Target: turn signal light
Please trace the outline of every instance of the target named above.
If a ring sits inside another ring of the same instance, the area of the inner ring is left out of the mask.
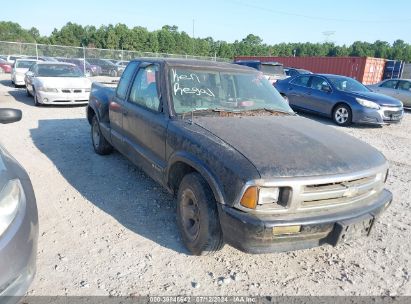
[[[247,189],[241,199],[240,204],[244,207],[251,209],[255,209],[257,205],[258,199],[258,190],[256,186],[252,186]]]

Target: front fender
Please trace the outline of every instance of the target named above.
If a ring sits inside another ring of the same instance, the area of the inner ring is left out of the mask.
[[[224,195],[220,187],[221,183],[218,179],[207,166],[205,163],[193,155],[189,153],[182,151],[177,151],[170,156],[166,170],[167,182],[169,179],[170,170],[176,162],[181,162],[186,164],[198,171],[207,182],[209,185],[213,193],[215,198],[218,203],[225,204],[225,200]]]

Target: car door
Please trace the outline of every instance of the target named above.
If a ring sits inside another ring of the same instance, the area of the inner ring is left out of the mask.
[[[387,80],[372,88],[373,91],[387,95],[394,97],[396,97],[397,93],[398,93],[396,89],[398,81],[399,80]]]
[[[286,94],[288,98],[289,102],[290,105],[301,108],[306,109],[307,105],[306,104],[306,100],[305,100],[307,92],[310,90],[308,86],[309,86],[310,76],[302,75],[303,76],[298,76],[290,81],[286,86]]]
[[[397,85],[397,91],[398,93],[397,98],[403,102],[404,107],[409,108],[411,108],[411,81],[407,80],[400,80]]]
[[[165,147],[168,118],[164,113],[159,92],[159,66],[156,64],[146,63],[142,63],[139,67],[138,71],[131,86],[130,90],[123,114],[123,127],[125,135],[125,143],[132,160],[154,179],[162,183],[163,173],[166,167],[165,154]]]
[[[37,74],[38,69],[38,65],[37,64],[33,64],[29,69],[30,70],[26,73],[25,78],[26,88],[29,93],[30,91],[30,94],[33,94],[33,82]]]
[[[305,100],[306,108],[311,111],[317,112],[325,115],[329,115],[335,103],[332,97],[333,92],[330,84],[324,77],[318,76],[312,76],[310,82],[310,90],[306,94]]]
[[[119,81],[117,88],[114,95],[109,103],[109,116],[111,131],[111,138],[115,147],[121,152],[126,153],[124,141],[123,120],[123,112],[126,111],[126,107],[125,107],[127,96],[129,90],[134,76],[140,63],[136,61],[132,61],[124,72],[122,76]]]

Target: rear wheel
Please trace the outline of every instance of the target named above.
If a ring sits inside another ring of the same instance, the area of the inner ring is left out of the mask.
[[[333,115],[333,119],[336,124],[342,126],[347,126],[351,124],[352,122],[352,114],[351,110],[349,106],[344,104],[339,104],[334,108]]]
[[[211,254],[219,250],[224,246],[223,237],[219,221],[217,206],[212,192],[206,181],[205,181],[198,172],[188,174],[184,177],[180,184],[177,201],[177,221],[184,244],[191,253],[195,255],[204,255]]]
[[[91,134],[93,146],[94,149],[97,154],[104,155],[110,154],[113,150],[113,148],[109,142],[105,139],[101,132],[101,131],[97,117],[94,115],[92,119],[91,130]]]

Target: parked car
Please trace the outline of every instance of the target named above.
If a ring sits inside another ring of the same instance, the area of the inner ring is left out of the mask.
[[[336,245],[340,242],[368,235],[378,216],[391,202],[392,194],[384,188],[388,168],[387,161],[381,153],[367,144],[330,127],[296,115],[281,96],[261,73],[253,69],[235,64],[177,59],[156,59],[143,58],[130,61],[115,89],[93,82],[86,116],[91,126],[91,142],[96,153],[104,155],[116,149],[177,197],[177,223],[184,243],[191,253],[198,255],[215,252],[227,243],[241,250],[255,253],[293,250],[328,244]]]
[[[257,60],[240,60],[233,62],[236,64],[247,66],[251,67],[258,70],[262,72],[267,79],[273,84],[277,81],[283,79],[285,79],[287,76],[284,71],[283,64],[282,64],[278,62],[264,62]]]
[[[31,59],[35,59],[39,61],[47,61],[58,62],[58,60],[53,57],[45,56],[28,56],[25,58]]]
[[[37,243],[39,230],[37,206],[32,185],[29,176],[19,163],[0,144],[0,302],[6,304],[17,303],[26,293],[35,275],[36,269]],[[0,124],[11,123],[20,120],[22,115],[21,110],[0,108]]]
[[[275,87],[284,97],[294,109],[306,111],[332,118],[337,125],[347,126],[352,123],[375,124],[387,124],[400,122],[404,113],[402,102],[397,99],[373,92],[359,82],[351,78],[343,76],[327,74],[307,74],[288,78],[276,83]]]
[[[126,61],[123,60],[115,62],[115,64],[121,67],[125,68],[129,62],[130,61]]]
[[[391,96],[398,99],[402,101],[404,108],[411,109],[411,79],[388,79],[373,85],[366,86],[374,92],[380,93]]]
[[[24,78],[25,78],[25,74],[33,64],[37,62],[37,60],[33,59],[16,59],[12,69],[11,76],[11,81],[12,83],[15,87],[25,85]]]
[[[0,73],[11,73],[12,69],[12,64],[11,64],[5,60],[4,59],[0,59]]]
[[[98,66],[90,64],[86,59],[85,63],[84,64],[84,59],[68,58],[57,58],[58,61],[63,62],[75,64],[82,72],[84,75],[89,76],[97,76],[101,74],[101,68]]]
[[[294,68],[290,67],[284,67],[284,71],[287,76],[291,77],[303,74],[312,74],[312,72],[305,69]]]
[[[6,61],[13,65],[16,59],[22,58],[25,56],[21,55],[9,55],[6,57]]]
[[[42,104],[87,104],[91,86],[91,81],[85,77],[81,70],[75,64],[56,62],[39,62],[34,64],[26,74],[25,80],[27,96],[34,96],[34,103],[37,107]]]
[[[122,72],[123,72],[124,68],[117,65],[113,63],[108,60],[104,59],[92,58],[88,58],[87,61],[92,64],[97,66],[100,67],[101,71],[100,75],[107,75],[113,77],[121,76]]]

